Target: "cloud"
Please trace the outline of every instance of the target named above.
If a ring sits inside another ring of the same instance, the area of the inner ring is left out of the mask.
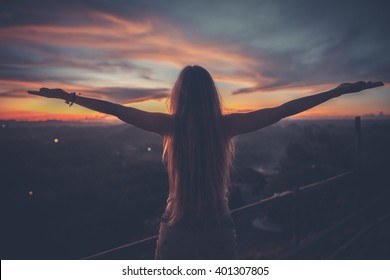
[[[299,84],[319,84],[335,82],[341,79],[353,80],[367,77],[389,81],[389,76],[384,73],[390,66],[390,59],[386,52],[389,47],[389,35],[385,27],[390,24],[385,8],[390,6],[386,1],[330,1],[324,2],[300,0],[296,1],[248,1],[244,4],[232,1],[198,1],[194,3],[179,1],[149,1],[115,2],[88,1],[81,4],[76,1],[61,1],[60,6],[45,1],[38,5],[32,5],[25,1],[2,12],[13,16],[3,16],[2,35],[6,40],[31,45],[35,52],[44,48],[57,51],[62,57],[62,65],[72,67],[86,66],[95,71],[102,65],[94,63],[100,55],[102,61],[113,60],[116,65],[121,60],[149,60],[179,68],[187,64],[197,63],[211,68],[213,73],[225,80],[244,81],[252,86],[237,90],[233,93],[246,93]],[[76,58],[79,64],[69,65],[70,54]],[[157,78],[143,73],[139,76]],[[52,57],[45,57],[45,61],[53,61]],[[61,13],[53,14],[60,7]],[[128,70],[122,63],[123,70]]]
[[[110,87],[105,88],[96,88],[81,90],[78,91],[85,93],[90,93],[96,95],[100,95],[106,99],[121,103],[134,103],[141,102],[149,100],[158,100],[167,98],[169,95],[169,89],[165,88],[130,88]]]
[[[284,88],[316,87],[348,81],[365,80],[380,80],[390,83],[390,34],[387,29],[390,24],[388,13],[390,4],[383,0],[361,1],[335,1],[284,0],[262,1],[249,0],[244,2],[231,0],[219,1],[206,0],[192,1],[127,0],[107,1],[92,0],[84,1],[67,0],[53,1],[46,0],[40,1],[3,1],[0,5],[0,97],[24,97],[25,85],[50,86],[82,91],[97,97],[112,99],[116,102],[135,102],[166,97],[173,81],[182,67],[189,64],[199,64],[208,68],[218,82],[230,84],[224,88],[237,99],[240,94],[257,94],[263,92],[272,92]]]
[[[3,27],[1,31],[3,40],[13,42],[4,48],[8,63],[0,71],[0,77],[10,79],[14,76],[24,79],[35,80],[53,75],[53,67],[59,68],[86,69],[90,71],[111,73],[111,68],[116,67],[123,72],[134,71],[139,73],[139,77],[149,80],[158,80],[149,67],[134,66],[133,61],[150,61],[161,64],[170,65],[174,68],[180,68],[188,64],[200,64],[208,66],[226,80],[239,78],[245,80],[245,77],[237,77],[233,74],[224,74],[226,69],[244,69],[246,64],[251,64],[253,59],[244,54],[221,47],[218,43],[198,40],[193,42],[186,39],[186,33],[178,27],[155,18],[144,18],[138,21],[123,18],[110,14],[95,11],[88,9],[84,12],[86,18],[94,19],[95,24],[85,23],[71,26],[40,24],[28,24]],[[67,81],[80,79],[83,77],[78,74],[74,76],[75,71],[67,72],[62,70],[63,80]],[[30,71],[29,67],[42,68],[37,71]],[[47,68],[50,74],[40,73],[44,72],[43,67]],[[49,78],[60,81],[62,80],[58,76]]]
[[[386,12],[390,6],[387,1],[328,1],[324,2],[312,1],[294,1],[278,5],[278,10],[273,15],[277,17],[271,30],[276,32],[268,32],[260,27],[258,36],[259,40],[252,41],[253,45],[248,50],[249,55],[260,58],[263,64],[253,69],[269,79],[264,82],[260,82],[251,87],[242,88],[236,91],[235,94],[261,91],[300,85],[313,85],[335,83],[344,81],[369,80],[381,80],[389,83],[390,57],[387,52],[390,47],[390,36],[385,27],[390,25],[390,20]]]
[[[69,86],[64,90],[71,91],[75,91],[78,93],[85,94],[89,97],[98,98],[124,104],[141,102],[151,100],[158,100],[167,98],[171,91],[167,88],[132,88],[128,87],[124,88],[120,87],[73,87]],[[25,92],[28,90],[37,90],[42,87],[42,83],[34,81],[26,81],[22,82],[14,81],[0,80],[0,98],[31,98],[31,96]],[[54,88],[56,87],[53,83],[49,88]]]

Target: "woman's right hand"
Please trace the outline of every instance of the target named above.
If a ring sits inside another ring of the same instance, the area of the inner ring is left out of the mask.
[[[48,98],[55,98],[60,99],[67,100],[69,96],[69,93],[61,89],[54,89],[42,88],[38,91],[34,91],[28,90],[27,92],[30,94],[36,95]]]
[[[368,89],[377,87],[385,85],[382,83],[384,82],[370,82],[372,81],[367,82],[363,81],[358,81],[360,82],[350,83],[343,83],[341,84],[337,87],[335,89],[340,95],[350,93],[360,92],[360,91]]]

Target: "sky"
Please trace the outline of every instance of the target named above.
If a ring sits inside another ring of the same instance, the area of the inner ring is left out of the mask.
[[[207,68],[214,78],[228,112],[243,112],[279,105],[292,99],[328,90],[343,82],[366,81],[383,81],[386,86],[336,98],[297,116],[311,118],[334,117],[351,117],[356,115],[381,114],[390,115],[390,32],[389,1],[376,0],[362,1],[258,0],[232,1],[135,0],[41,1],[1,0],[0,5],[0,120],[87,120],[110,121],[112,117],[74,105],[69,108],[63,101],[28,95],[25,90],[37,90],[42,87],[61,88],[70,92],[76,91],[84,96],[102,99],[150,111],[166,112],[170,90],[181,69],[187,65],[196,64]]]

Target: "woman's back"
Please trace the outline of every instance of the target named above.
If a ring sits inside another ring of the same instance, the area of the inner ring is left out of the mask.
[[[202,224],[219,223],[228,216],[227,199],[229,183],[229,171],[234,150],[232,142],[226,133],[223,124],[223,118],[220,99],[214,83],[209,73],[203,68],[199,66],[187,66],[180,74],[172,90],[170,108],[172,116],[169,132],[164,138],[164,160],[166,164],[169,177],[169,195],[172,200],[167,206],[170,214],[169,223],[174,224],[184,219],[187,224]]]

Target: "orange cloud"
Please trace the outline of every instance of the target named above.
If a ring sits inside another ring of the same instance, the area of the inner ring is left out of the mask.
[[[14,26],[1,28],[2,38],[6,40],[16,40],[22,43],[30,43],[63,47],[79,48],[100,50],[108,53],[106,58],[129,60],[150,60],[180,67],[184,65],[194,63],[211,66],[216,69],[221,66],[230,67],[250,73],[247,68],[256,62],[254,58],[236,51],[229,50],[229,46],[223,46],[211,42],[189,41],[179,28],[155,18],[146,19],[141,22],[132,21],[105,13],[89,12],[89,16],[99,20],[99,25],[62,26],[30,25]],[[233,83],[237,80],[243,81],[248,80],[247,75],[237,75],[235,80],[235,74],[231,73],[227,77],[220,74],[216,75],[227,82],[230,78]],[[251,85],[257,83],[259,77],[256,77],[256,81],[252,81]]]

